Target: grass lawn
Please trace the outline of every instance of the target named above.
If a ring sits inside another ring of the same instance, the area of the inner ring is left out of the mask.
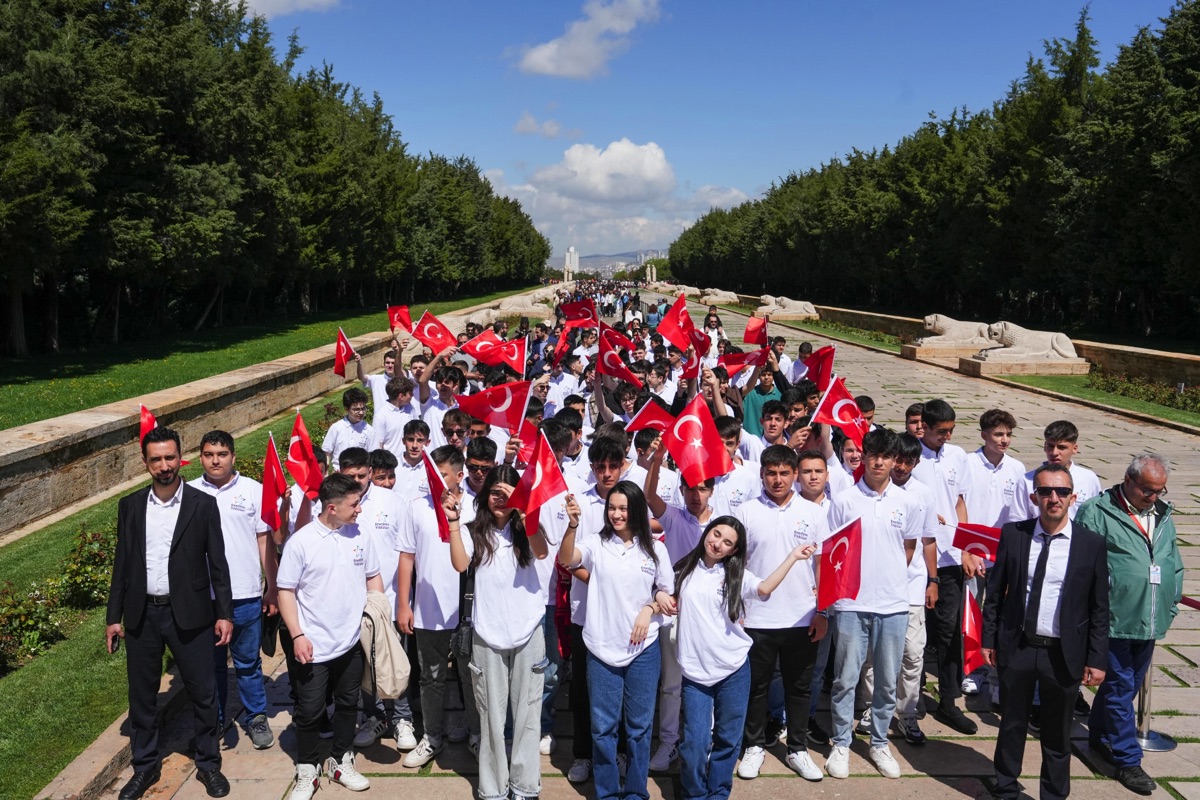
[[[130,398],[246,366],[265,362],[334,342],[339,324],[350,337],[387,329],[387,318],[381,303],[380,310],[351,317],[324,315],[314,320],[278,320],[255,325],[213,329],[160,340],[94,348],[90,350],[36,358],[0,360],[0,430]],[[426,308],[436,315],[497,299],[521,290],[510,290],[490,295],[465,297],[451,301],[412,307],[413,320]]]
[[[1086,376],[1004,376],[1009,380],[1018,383],[1059,392],[1066,395],[1189,425],[1200,427],[1200,414],[1189,412],[1086,387]]]
[[[20,668],[0,678],[0,792],[3,798],[31,798],[38,792],[128,707],[123,648],[118,656],[109,657],[103,651],[104,608],[95,608],[82,612],[65,627],[69,638],[59,641]],[[118,498],[114,497],[0,549],[0,575],[20,589],[59,572],[72,548],[81,525],[94,525],[115,519]],[[238,455],[260,457],[265,451],[269,431],[286,442],[294,418],[290,411],[237,440]],[[340,390],[301,411],[314,438],[317,423],[324,415],[324,402],[339,402]],[[198,462],[183,468],[185,480],[201,475]]]

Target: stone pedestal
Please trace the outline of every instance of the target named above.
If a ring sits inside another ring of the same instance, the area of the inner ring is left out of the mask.
[[[958,372],[972,377],[989,376],[1018,375],[1087,375],[1090,370],[1090,363],[1084,358],[1035,359],[1024,361],[1012,360],[982,359],[973,357],[959,359]]]
[[[772,321],[815,321],[820,319],[819,314],[809,314],[796,312],[784,311],[772,312],[769,316]]]
[[[973,344],[951,345],[934,345],[902,344],[901,349],[901,357],[910,360],[929,360],[970,358],[983,349],[988,349],[988,345]]]

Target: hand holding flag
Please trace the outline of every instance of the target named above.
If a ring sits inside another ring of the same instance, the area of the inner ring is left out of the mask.
[[[440,354],[456,343],[456,338],[449,328],[435,316],[426,310],[416,324],[412,332],[413,336],[426,345],[430,347],[435,356]]]
[[[346,373],[345,369],[347,364],[357,356],[351,344],[341,328],[339,326],[335,347],[335,358],[333,370],[336,374],[344,378]]]
[[[824,610],[840,599],[857,599],[861,581],[861,564],[862,544],[861,521],[856,519],[823,541],[818,592],[818,610]]]
[[[262,491],[260,507],[260,516],[263,522],[269,526],[272,531],[278,530],[281,526],[282,522],[279,510],[279,502],[287,491],[287,483],[273,437],[273,433],[269,433],[269,440],[267,445],[262,484]]]

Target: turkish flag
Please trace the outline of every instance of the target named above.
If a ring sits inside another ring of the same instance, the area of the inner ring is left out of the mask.
[[[690,342],[697,355],[707,355],[714,346],[713,340],[709,337],[707,333],[693,327],[689,333]]]
[[[720,357],[718,361],[719,365],[725,366],[731,378],[745,367],[754,368],[768,364],[770,348],[763,349],[740,354],[728,353]]]
[[[530,420],[523,419],[517,433],[516,438],[522,443],[517,455],[518,460],[526,464],[530,463],[533,457],[535,446],[539,436],[539,430]]]
[[[686,296],[681,294],[658,324],[656,331],[682,351],[686,351],[691,345],[691,338],[690,334],[695,328],[686,307]]]
[[[649,428],[663,432],[676,420],[673,416],[652,399],[648,399],[642,406],[631,418],[625,427],[626,433],[633,433],[643,429]]]
[[[697,394],[663,435],[664,445],[678,466],[682,479],[690,486],[695,487],[705,480],[727,474],[733,469],[733,465],[702,395]]]
[[[564,317],[565,329],[576,327],[597,327],[600,321],[593,300],[589,298],[561,305],[560,310]]]
[[[621,360],[611,340],[605,338],[601,338],[598,345],[597,362],[597,373],[608,375],[630,383],[641,389],[642,383]]]
[[[608,338],[615,347],[627,349],[631,355],[635,347],[634,342],[611,326],[601,320],[600,325],[600,338]]]
[[[279,511],[279,501],[287,493],[287,483],[272,434],[270,434],[266,452],[262,483],[262,492],[260,508],[260,516],[263,522],[269,526],[272,531],[278,530],[282,523]]]
[[[461,352],[474,358],[482,363],[489,364],[501,363],[492,354],[493,350],[504,344],[505,340],[498,336],[491,328],[487,328],[481,333],[459,347]]]
[[[864,437],[870,429],[870,424],[863,417],[861,411],[845,386],[843,378],[834,376],[829,388],[822,397],[812,416],[812,421],[831,424],[841,429],[861,449]]]
[[[499,358],[501,363],[510,367],[519,377],[525,377],[528,367],[527,355],[528,347],[528,340],[523,337],[507,342],[492,352]]]
[[[700,378],[701,368],[701,358],[697,353],[693,352],[691,360],[684,359],[682,362],[682,372],[679,380],[694,380]]]
[[[963,669],[963,674],[967,675],[984,666],[985,662],[982,653],[982,617],[980,607],[970,591],[964,591],[964,601],[962,617],[962,634],[964,654]]]
[[[820,392],[825,392],[828,388],[832,379],[832,374],[835,352],[835,348],[832,344],[815,350],[804,363],[808,370],[808,378],[815,382]]]
[[[412,332],[413,336],[430,348],[436,356],[456,343],[456,338],[449,328],[431,313],[426,310],[414,327]]]
[[[530,459],[522,477],[508,501],[508,507],[520,510],[526,514],[525,523],[527,534],[537,532],[541,508],[552,499],[568,490],[563,474],[551,447],[544,434],[538,431]]]
[[[818,592],[818,610],[824,610],[840,599],[856,599],[860,589],[862,544],[861,521],[856,519],[823,541]]]
[[[514,433],[519,430],[527,406],[532,385],[530,381],[523,381],[503,384],[472,395],[455,395],[458,407],[475,418]]]
[[[139,419],[139,446],[147,434],[158,426],[155,416],[144,404],[140,404]],[[191,462],[181,458],[180,462],[180,466],[188,466]]]
[[[958,523],[953,540],[953,546],[978,557],[995,562],[1000,536],[1000,529],[993,527],[969,523]]]
[[[314,456],[312,443],[302,416],[298,411],[294,423],[286,461],[287,470],[309,499],[316,499],[323,479],[321,466]]]
[[[335,360],[333,370],[338,376],[345,377],[346,365],[353,359],[356,354],[348,339],[339,326],[338,334],[335,346]]]
[[[446,485],[439,470],[430,457],[427,451],[423,451],[422,455],[431,499],[437,521],[439,536],[442,542],[448,543],[450,539],[449,523],[442,504],[442,498],[447,489]]]
[[[759,318],[751,316],[747,321],[746,327],[743,338],[743,342],[765,348],[769,346],[769,340],[767,332],[767,318]]]
[[[560,335],[551,354],[550,360],[551,366],[557,366],[568,351],[569,345],[566,328],[560,334]]]
[[[401,327],[410,332],[412,331],[413,327],[408,306],[403,305],[397,306],[389,306],[387,310],[390,330],[395,331],[396,328]]]

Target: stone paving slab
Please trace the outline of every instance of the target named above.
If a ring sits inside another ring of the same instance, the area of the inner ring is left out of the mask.
[[[1173,789],[1177,792],[1186,800],[1200,800],[1200,782],[1173,781],[1169,783]]]

